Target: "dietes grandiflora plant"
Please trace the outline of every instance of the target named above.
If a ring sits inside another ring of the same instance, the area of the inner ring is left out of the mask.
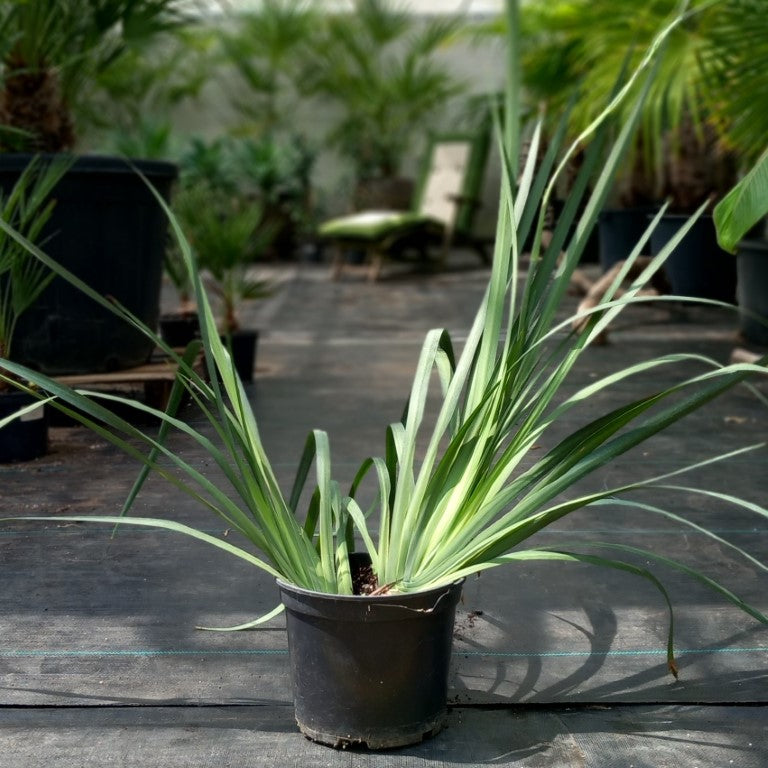
[[[539,560],[593,564],[629,572],[654,583],[672,611],[666,590],[646,561],[680,570],[764,623],[768,618],[710,577],[664,555],[625,544],[592,541],[577,549],[529,546],[530,537],[578,510],[611,504],[626,512],[651,512],[696,530],[765,571],[766,566],[736,546],[667,509],[643,503],[635,494],[645,488],[706,496],[766,516],[766,510],[748,500],[679,484],[679,475],[708,463],[704,462],[584,494],[575,486],[619,457],[749,377],[765,374],[764,362],[724,366],[695,354],[669,354],[629,365],[566,395],[563,386],[589,344],[628,306],[644,300],[639,291],[696,220],[697,212],[622,294],[618,289],[661,214],[655,218],[600,303],[578,318],[581,332],[570,332],[572,320],[557,315],[588,236],[630,141],[664,41],[687,16],[683,10],[659,33],[637,69],[617,87],[612,100],[566,152],[558,151],[565,123],[539,160],[540,128],[533,128],[529,152],[518,173],[520,137],[520,73],[517,58],[517,2],[508,0],[509,76],[503,113],[497,132],[502,165],[501,197],[493,262],[487,289],[460,354],[455,353],[448,334],[440,328],[427,332],[402,420],[387,427],[384,455],[364,459],[348,490],[333,479],[328,435],[318,429],[309,435],[291,491],[284,495],[266,454],[249,400],[217,331],[214,315],[185,235],[169,211],[199,310],[208,376],[199,375],[191,363],[198,353],[195,342],[180,356],[147,328],[141,329],[179,363],[179,374],[166,412],[129,400],[130,407],[153,414],[162,424],[158,432],[143,431],[108,408],[116,396],[73,390],[6,360],[1,368],[32,380],[52,406],[71,415],[135,458],[143,467],[120,515],[58,518],[155,527],[182,533],[217,547],[286,582],[323,593],[352,594],[349,552],[358,546],[370,555],[380,594],[424,590],[503,565]],[[248,542],[241,546],[175,521],[125,515],[150,470],[202,504]],[[693,360],[705,370],[593,418],[544,452],[537,450],[548,430],[595,396],[630,377],[666,371]],[[579,176],[546,249],[542,246],[543,212],[569,156],[588,143]],[[136,326],[142,327],[127,311],[102,298],[5,225],[1,226],[43,263]],[[181,450],[168,448],[167,434],[177,432],[208,454],[222,474],[215,484]],[[176,415],[184,394],[192,399],[207,421],[205,429],[187,423]],[[430,379],[436,370],[442,390],[435,417],[427,418]],[[631,99],[632,109],[608,146],[609,121]],[[376,479],[375,501],[368,509],[357,499],[367,477]],[[523,268],[521,246],[533,234],[527,270]],[[302,508],[303,491],[314,469],[308,505]],[[670,620],[668,663],[675,673]],[[576,230],[563,252],[567,231]]]

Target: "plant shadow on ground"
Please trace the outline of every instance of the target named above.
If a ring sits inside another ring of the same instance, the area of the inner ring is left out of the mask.
[[[0,710],[0,730],[22,730],[28,734],[55,733],[53,740],[38,748],[42,752],[53,744],[61,752],[83,739],[109,742],[108,752],[131,746],[132,759],[140,761],[142,753],[166,749],[171,744],[177,755],[200,755],[223,743],[231,754],[260,755],[267,765],[271,756],[294,757],[305,764],[344,767],[363,759],[370,765],[395,766],[413,760],[428,765],[595,766],[631,765],[635,768],[657,768],[676,760],[686,764],[721,764],[761,765],[764,707],[650,706],[522,706],[487,708],[452,708],[446,729],[437,736],[409,747],[366,754],[364,749],[338,751],[308,742],[295,727],[292,706],[280,705],[211,707],[163,706],[132,700],[121,706],[62,707]]]

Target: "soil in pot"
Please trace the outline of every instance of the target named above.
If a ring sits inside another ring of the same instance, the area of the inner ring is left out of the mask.
[[[45,407],[41,405],[32,412],[11,422],[4,427],[0,428],[0,463],[8,463],[20,461],[28,461],[46,455],[48,444],[48,425]],[[0,392],[0,420],[37,400],[27,393],[13,391],[14,392]]]
[[[302,733],[312,740],[338,748],[354,746],[381,749],[416,743],[436,733],[443,727],[447,714],[447,685],[455,612],[462,588],[462,582],[420,593],[349,596],[321,594],[278,582],[282,600],[285,605],[296,721]]]

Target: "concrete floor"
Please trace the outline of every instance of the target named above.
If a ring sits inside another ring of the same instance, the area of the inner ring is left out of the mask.
[[[233,635],[202,633],[194,626],[237,624],[270,609],[277,599],[275,585],[225,556],[165,533],[126,529],[113,539],[101,526],[63,523],[4,525],[0,533],[0,732],[0,766],[446,765],[455,763],[536,766],[768,766],[765,739],[768,635],[762,626],[677,572],[660,572],[675,601],[680,681],[665,671],[666,614],[656,592],[630,576],[589,568],[527,566],[490,573],[468,583],[457,615],[448,730],[416,747],[377,754],[336,752],[304,741],[293,726],[283,619],[274,619],[264,630]],[[350,274],[333,283],[322,265],[287,266],[273,269],[274,296],[248,309],[247,320],[262,330],[255,383],[249,388],[269,454],[281,481],[288,485],[309,428],[322,427],[330,434],[336,476],[348,481],[362,457],[381,451],[385,425],[399,416],[425,331],[445,325],[459,342],[466,333],[488,275],[472,261],[455,259],[446,272],[426,277],[394,267],[375,285]],[[0,467],[0,495],[4,515],[114,513],[136,474],[133,464],[101,440],[79,428],[54,428],[50,455],[29,464]],[[575,373],[574,386],[648,354],[693,350],[726,362],[735,343],[736,320],[731,314],[694,307],[682,311],[645,307],[623,315],[612,331],[609,344],[588,351]],[[608,539],[659,549],[706,570],[766,612],[766,576],[690,529],[614,510],[565,519],[538,542]],[[596,483],[657,474],[674,465],[765,439],[768,412],[744,387],[618,461]],[[768,562],[768,523],[762,518],[682,495],[674,508]],[[702,472],[707,484],[764,503],[768,495],[768,462],[765,448]],[[217,532],[216,523],[159,481],[150,481],[135,508],[136,515],[173,516]],[[587,417],[657,386],[657,380],[627,383],[588,404]]]

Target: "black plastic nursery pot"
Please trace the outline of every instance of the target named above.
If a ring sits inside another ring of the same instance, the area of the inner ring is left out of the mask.
[[[744,240],[739,244],[737,252],[737,295],[740,317],[740,332],[744,339],[768,347],[768,242],[761,240]]]
[[[735,304],[736,286],[736,265],[734,257],[721,249],[717,243],[715,227],[711,217],[701,217],[667,258],[664,268],[671,285],[672,293],[683,296],[717,300]],[[657,255],[666,244],[690,217],[680,214],[664,215],[651,236],[651,255]]]
[[[43,250],[104,297],[114,297],[153,330],[157,327],[160,311],[160,293],[167,228],[166,216],[138,171],[167,199],[178,170],[174,164],[156,161],[129,161],[107,156],[81,156],[54,189],[56,205],[44,233]],[[34,305],[21,317],[14,338],[14,359],[50,374],[76,374],[126,369],[146,362],[154,349],[152,341],[60,278],[55,278]],[[29,154],[0,154],[0,188],[9,191],[31,159]]]
[[[200,337],[200,328],[198,315],[195,313],[181,313],[169,313],[161,315],[159,322],[160,333],[164,341],[170,346],[174,348],[185,348],[192,341]]]
[[[602,270],[606,272],[617,263],[626,259],[635,247],[648,226],[648,216],[651,211],[651,207],[638,207],[619,209],[604,209],[600,214],[598,219],[599,259]],[[647,244],[642,254],[646,256],[650,248]]]
[[[277,581],[285,605],[295,713],[299,729],[311,740],[338,748],[357,746],[372,749],[392,748],[416,743],[435,734],[443,727],[447,714],[447,685],[456,605],[460,597],[463,582],[419,593],[378,596],[341,596],[312,592]]]
[[[259,332],[255,330],[240,329],[231,334],[221,337],[223,342],[231,351],[232,358],[239,377],[245,383],[252,383],[256,359]]]
[[[0,463],[7,463],[32,460],[46,454],[48,445],[48,422],[44,406],[40,405],[36,409],[0,428]],[[0,420],[37,400],[33,397],[23,392],[0,392]]]

